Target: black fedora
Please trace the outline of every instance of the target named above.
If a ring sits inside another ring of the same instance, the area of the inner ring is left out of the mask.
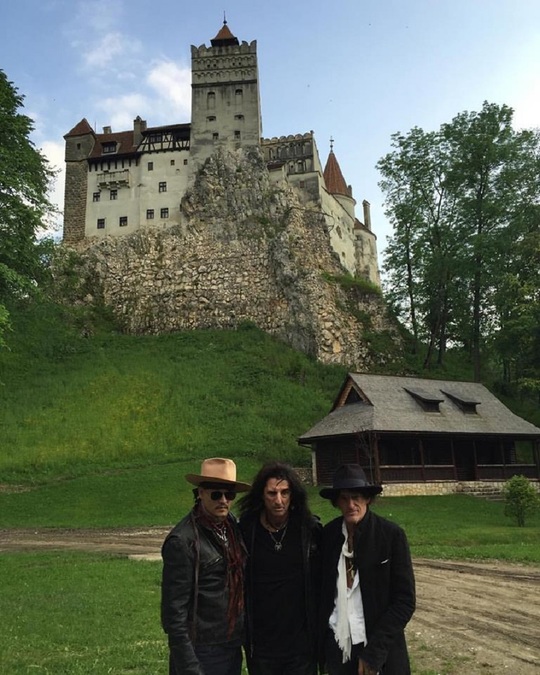
[[[382,492],[382,486],[369,483],[361,466],[357,464],[344,464],[337,468],[334,474],[333,479],[332,487],[321,489],[319,493],[323,498],[332,499],[336,497],[341,490],[350,490],[357,491],[368,497],[372,497]]]

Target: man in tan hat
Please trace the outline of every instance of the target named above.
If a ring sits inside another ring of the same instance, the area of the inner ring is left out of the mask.
[[[176,525],[166,538],[162,548],[163,568],[161,614],[163,627],[168,636],[170,657],[169,662],[169,675],[240,675],[242,660],[241,650],[244,615],[243,574],[246,554],[234,516],[229,511],[237,492],[249,491],[250,485],[236,480],[236,465],[231,459],[213,458],[202,461],[201,474],[187,474],[185,479],[195,487],[195,505],[188,515]]]

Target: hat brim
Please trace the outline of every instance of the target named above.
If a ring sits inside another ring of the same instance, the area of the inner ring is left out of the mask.
[[[251,485],[243,482],[227,480],[219,477],[215,477],[192,474],[186,474],[185,479],[194,486],[199,486],[203,483],[213,483],[231,486],[235,491],[240,492],[250,491]]]
[[[333,499],[339,495],[342,490],[346,490],[354,492],[358,492],[368,497],[372,497],[378,495],[383,491],[383,487],[375,485],[363,485],[365,486],[349,487],[324,488],[319,491],[320,496],[326,499]]]

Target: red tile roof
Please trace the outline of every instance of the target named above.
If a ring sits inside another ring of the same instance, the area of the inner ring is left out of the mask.
[[[79,136],[89,134],[95,134],[93,130],[85,117],[80,122],[67,133],[63,138],[67,138],[73,136]]]
[[[211,41],[212,46],[216,46],[237,45],[239,44],[238,40],[231,32],[227,25],[225,20],[223,25],[216,36]]]
[[[333,151],[330,152],[323,174],[327,190],[333,194],[341,194],[346,196],[350,196],[350,192],[343,176],[337,160]]]

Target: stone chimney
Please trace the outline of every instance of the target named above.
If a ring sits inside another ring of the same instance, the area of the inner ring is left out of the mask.
[[[107,135],[112,133],[112,129],[111,126],[104,126],[103,129],[103,134],[105,134]]]
[[[133,125],[134,123],[134,129],[133,146],[138,147],[142,140],[143,133],[147,128],[147,123],[144,119],[143,121],[139,115],[134,120]]]
[[[370,204],[367,200],[363,200],[362,204],[363,206],[364,224],[366,228],[370,231],[371,231],[371,223],[370,208]]]

